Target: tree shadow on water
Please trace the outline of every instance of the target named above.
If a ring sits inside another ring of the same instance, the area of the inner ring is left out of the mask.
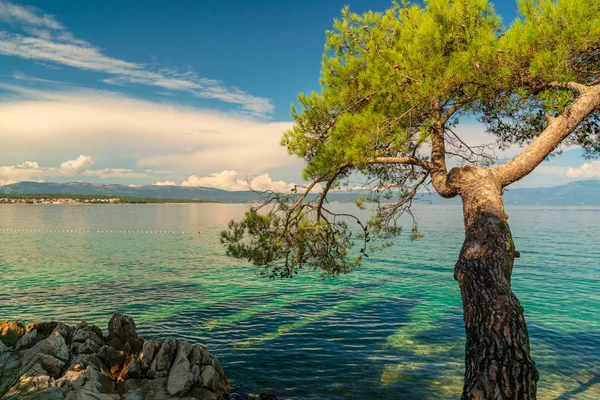
[[[250,312],[249,316],[202,333],[211,351],[215,351],[227,374],[239,390],[249,392],[270,390],[276,392],[281,398],[342,400],[361,399],[379,400],[395,398],[409,399],[444,398],[439,392],[439,382],[448,374],[455,376],[457,363],[463,363],[462,349],[440,354],[425,354],[413,351],[409,346],[394,347],[386,345],[388,338],[404,327],[415,322],[411,320],[411,309],[422,304],[421,299],[413,297],[407,299],[387,291],[387,287],[358,285],[311,297],[305,297],[259,313]],[[205,309],[190,311],[171,316],[159,322],[172,326],[183,320],[187,326],[183,330],[189,334],[216,318],[226,317],[229,312],[250,309],[257,303],[248,299],[237,299],[235,305],[222,303]],[[451,336],[450,341],[456,340],[453,329],[444,329],[423,340],[433,343],[436,335]]]
[[[582,384],[575,389],[564,393],[554,400],[568,400],[575,399],[577,394],[583,393],[588,389],[592,387],[593,385],[600,384],[600,375],[598,374],[593,375],[588,381]]]

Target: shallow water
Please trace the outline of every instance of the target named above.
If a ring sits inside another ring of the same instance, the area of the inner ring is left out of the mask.
[[[260,277],[246,263],[224,257],[217,235],[230,218],[239,218],[246,209],[241,205],[201,204],[166,204],[152,205],[0,205],[0,319],[78,321],[84,319],[104,328],[113,312],[120,311],[133,316],[142,335],[156,337],[175,336],[206,344],[221,362],[234,385],[244,391],[273,390],[286,399],[442,399],[459,397],[462,383],[464,334],[459,290],[453,278],[453,268],[464,234],[460,207],[422,206],[417,213],[425,238],[413,242],[402,236],[393,247],[372,256],[361,270],[335,280],[321,281],[318,274],[304,274],[291,280],[271,281]],[[600,399],[600,207],[512,207],[508,211],[517,249],[522,253],[513,273],[513,289],[524,305],[534,356],[540,370],[539,399]]]

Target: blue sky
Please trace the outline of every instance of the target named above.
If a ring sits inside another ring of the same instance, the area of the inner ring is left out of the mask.
[[[318,90],[319,69],[325,34],[345,3],[358,13],[369,9],[384,10],[391,2],[378,0],[322,1],[110,1],[94,2],[70,0],[52,1],[0,1],[0,132],[4,143],[0,152],[0,185],[21,180],[76,181],[134,184],[162,183],[211,186],[229,189],[244,189],[248,178],[256,188],[285,189],[291,182],[300,183],[301,163],[277,145],[281,134],[292,125],[288,110],[299,92]],[[539,167],[535,174],[518,183],[519,186],[549,186],[573,180],[600,176],[600,163],[584,163],[579,149],[573,149]],[[507,22],[515,18],[517,8],[512,1],[496,2],[496,8]],[[467,136],[476,141],[485,140],[481,127],[472,124],[463,126]],[[511,157],[519,149],[511,149],[504,156]]]

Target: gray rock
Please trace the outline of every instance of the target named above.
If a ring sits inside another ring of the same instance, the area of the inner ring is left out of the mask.
[[[110,376],[105,373],[100,372],[99,370],[90,365],[86,369],[85,374],[87,379],[82,388],[82,390],[87,390],[88,392],[99,393],[115,393],[115,383]]]
[[[52,335],[56,333],[60,334],[65,340],[65,342],[69,342],[69,339],[71,335],[71,328],[68,326],[62,323],[58,322],[50,335]]]
[[[174,397],[169,394],[167,390],[167,378],[159,378],[155,379],[129,379],[124,382],[124,389],[125,393],[122,397],[122,400],[196,400],[195,398],[190,396],[184,397],[180,396]]]
[[[153,360],[147,373],[147,376],[151,378],[159,378],[167,376],[172,364],[175,354],[177,347],[176,341],[171,338],[167,338],[162,344],[157,354]]]
[[[38,360],[38,362],[47,373],[51,377],[56,379],[60,376],[63,368],[65,364],[65,362],[58,359],[48,354],[42,354]]]
[[[121,376],[125,379],[137,379],[142,378],[142,370],[140,362],[135,356],[130,356],[128,360],[125,364],[122,371]]]
[[[201,386],[202,380],[201,376],[202,372],[200,366],[196,364],[192,364],[190,370],[190,371],[192,375],[192,385],[200,384]]]
[[[192,394],[195,399],[204,400],[219,400],[219,399],[218,395],[207,389],[199,387],[194,387],[192,390]]]
[[[28,332],[24,334],[16,345],[15,348],[18,350],[22,350],[27,349],[31,347],[37,343],[38,339],[37,330],[33,330]]]
[[[98,357],[102,360],[108,365],[113,365],[117,357],[117,352],[113,347],[105,345],[100,348],[98,352]]]
[[[75,391],[75,400],[120,400],[121,396],[117,394],[95,393],[89,392],[83,388]]]
[[[56,399],[73,400],[171,400],[182,399],[219,400],[228,398],[230,390],[229,384],[216,358],[202,345],[191,345],[184,341],[170,338],[161,343],[154,340],[143,341],[137,335],[133,320],[125,315],[115,314],[109,324],[109,335],[105,338],[98,327],[83,322],[74,327],[55,322],[31,324],[25,327],[18,323],[3,322],[2,328],[12,339],[14,330],[20,335],[17,344],[19,349],[9,360],[9,370],[22,375],[12,394],[17,395],[43,390],[50,398],[40,393],[40,400]],[[12,351],[1,340],[0,351]],[[22,370],[20,365],[27,365]]]
[[[64,339],[57,331],[45,339],[39,342],[26,352],[23,357],[23,364],[28,365],[40,359],[42,355],[47,354],[61,361],[66,362],[69,358],[69,351]]]
[[[103,334],[101,329],[97,326],[93,325],[89,325],[86,321],[82,321],[75,326],[75,331],[79,331],[82,330],[86,331],[90,331],[96,334],[99,338],[103,338]]]
[[[217,391],[216,390],[219,385],[219,376],[215,369],[210,365],[202,367],[201,374],[201,381],[200,385],[208,388],[213,391]]]
[[[189,357],[190,363],[200,365],[210,365],[212,360],[210,354],[205,346],[198,344],[194,344],[191,348],[190,356]]]
[[[14,388],[21,393],[34,393],[50,387],[54,386],[55,379],[49,376],[43,367],[38,363],[35,364],[28,367],[20,378]]]
[[[62,387],[70,389],[76,389],[82,387],[88,379],[88,370],[74,371],[71,370],[66,372],[61,378],[56,380],[55,385],[59,387]]]
[[[155,340],[151,339],[145,341],[143,345],[140,353],[138,358],[141,364],[141,367],[144,371],[148,369],[155,355],[159,348],[159,342]]]
[[[26,331],[29,332],[33,330],[37,330],[37,340],[40,341],[48,337],[54,330],[58,324],[57,322],[35,322],[26,326]],[[67,339],[65,336],[65,340]]]
[[[75,355],[82,354],[91,354],[98,353],[102,345],[92,339],[88,339],[83,342],[76,342],[74,341],[71,345],[71,350]]]
[[[132,318],[126,315],[115,313],[109,322],[108,328],[109,336],[109,344],[117,350],[124,351],[127,353],[133,353],[137,354],[142,350],[143,340],[137,336],[135,324]]]
[[[188,391],[192,385],[193,381],[193,375],[190,369],[190,363],[187,357],[190,351],[191,346],[186,341],[178,341],[177,346],[177,353],[174,361],[168,376],[167,388],[170,395],[180,395]]]
[[[201,376],[198,384],[203,387],[207,388],[219,394],[230,394],[230,387],[229,383],[224,374],[222,374],[218,371],[211,365],[201,367]]]
[[[9,321],[5,320],[0,322],[0,341],[4,343],[6,346],[11,347],[17,344],[20,339],[26,332],[25,326],[21,323],[17,321]]]
[[[29,400],[63,400],[65,393],[64,389],[60,387],[50,387],[26,397]]]
[[[97,354],[80,354],[78,355],[74,355],[71,359],[70,363],[65,370],[69,371],[71,370],[76,372],[85,370],[90,364],[100,370],[103,365],[102,361],[99,359]]]
[[[85,342],[90,340],[96,343],[100,347],[105,344],[101,334],[99,337],[96,332],[88,328],[83,328],[85,329],[76,330],[73,336],[72,342]]]

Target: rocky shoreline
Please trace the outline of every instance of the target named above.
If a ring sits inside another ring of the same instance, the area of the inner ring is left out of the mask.
[[[36,322],[26,326],[16,321],[0,321],[0,399],[27,398],[46,400],[147,400],[193,399],[208,400],[276,400],[277,396],[272,393],[250,394],[232,393],[231,387],[219,362],[202,344],[191,344],[181,339],[167,338],[162,342],[138,337],[133,319],[126,315],[115,313],[109,322],[106,336],[99,327],[84,322],[71,326],[58,322]]]

